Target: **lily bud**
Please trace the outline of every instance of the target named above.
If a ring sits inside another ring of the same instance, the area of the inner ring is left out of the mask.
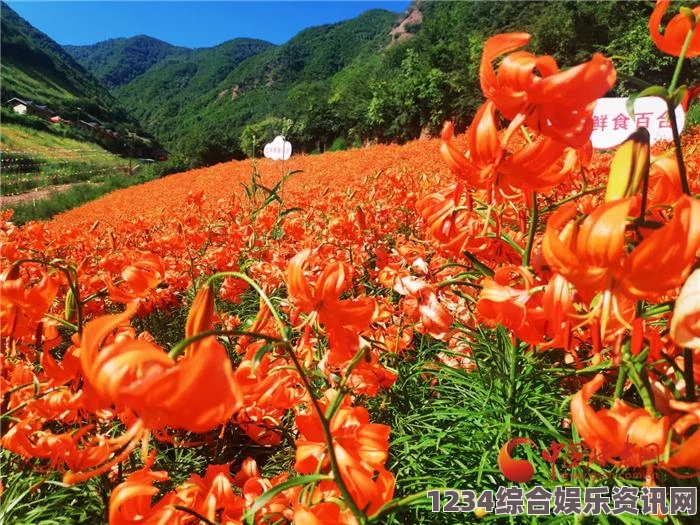
[[[72,289],[69,288],[66,294],[64,302],[64,319],[71,323],[77,312],[77,301]]]
[[[185,337],[188,338],[199,333],[211,330],[213,326],[214,310],[215,307],[213,286],[206,284],[197,293],[190,308],[185,328]],[[197,341],[188,347],[186,354],[193,353],[197,346]]]
[[[639,128],[619,147],[614,156],[611,165],[605,199],[608,202],[627,197],[635,196],[640,190],[643,180],[649,175],[650,157],[650,137],[648,131],[644,128]]]

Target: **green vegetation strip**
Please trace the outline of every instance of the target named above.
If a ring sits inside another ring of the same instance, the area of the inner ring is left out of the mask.
[[[145,170],[141,173],[129,177],[121,176],[109,176],[102,182],[97,184],[87,183],[79,183],[64,191],[51,194],[48,198],[33,202],[29,202],[13,206],[7,206],[15,211],[11,220],[18,225],[34,220],[46,220],[57,214],[75,208],[84,203],[98,198],[112,191],[143,183],[156,178],[158,174],[153,170]]]

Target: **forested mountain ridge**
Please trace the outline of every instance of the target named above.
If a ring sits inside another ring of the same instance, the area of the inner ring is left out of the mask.
[[[276,46],[260,41],[237,39],[212,48],[194,50],[192,54],[182,59],[166,59],[129,83],[114,90],[115,95],[144,126],[161,139],[173,150],[179,152],[193,163],[209,163],[244,154],[245,144],[241,144],[241,137],[247,125],[263,131],[279,129],[281,117],[292,120],[302,148],[313,149],[318,142],[329,146],[333,138],[323,128],[324,115],[306,111],[316,105],[320,110],[330,95],[333,77],[355,62],[377,54],[390,42],[389,32],[398,17],[395,13],[373,9],[349,21],[306,29],[281,46]]]
[[[188,88],[189,60],[168,59],[114,91],[119,100],[153,132],[190,164],[210,163],[259,151],[261,143],[282,130],[301,151],[342,148],[371,141],[405,141],[426,133],[435,134],[446,119],[453,119],[458,130],[465,128],[483,99],[478,82],[478,67],[485,39],[500,32],[523,31],[533,34],[528,52],[552,54],[563,69],[588,60],[595,51],[614,57],[620,80],[616,93],[624,96],[632,87],[624,75],[634,76],[652,84],[669,79],[674,69],[675,59],[661,54],[650,39],[647,24],[654,2],[417,2],[401,15],[384,11],[371,11],[349,21],[304,30],[285,44],[264,50],[232,67],[227,75],[223,67],[215,76],[202,77],[196,90]],[[698,64],[686,63],[681,81],[698,82]],[[201,50],[203,61],[213,51]]]
[[[156,64],[169,57],[183,57],[193,52],[191,49],[174,46],[166,42],[144,35],[133,36],[135,37],[111,39],[91,45],[64,45],[64,49],[84,67],[95,75],[107,88],[112,89],[127,83],[143,73]]]
[[[96,120],[106,126],[116,129],[127,129],[142,133],[135,120],[122,108],[118,102],[102,85],[58,44],[46,35],[29,24],[5,3],[0,3],[0,48],[2,52],[1,72],[2,84],[1,96],[3,104],[14,97],[48,106],[52,111],[66,119]]]
[[[620,80],[614,94],[624,95],[637,88],[626,77],[633,76],[652,84],[669,80],[676,61],[658,51],[649,37],[648,22],[654,2],[618,2],[610,0],[597,2],[578,1],[562,2],[415,2],[404,14],[372,9],[351,20],[305,29],[281,46],[253,39],[235,39],[211,48],[185,49],[143,36],[69,49],[96,75],[112,86],[112,94],[148,131],[164,143],[178,161],[190,165],[209,164],[258,152],[264,142],[281,131],[294,143],[296,151],[321,151],[372,142],[401,142],[423,135],[437,133],[445,119],[453,120],[458,130],[464,130],[483,99],[478,80],[478,67],[486,38],[501,32],[524,31],[533,35],[526,51],[552,55],[563,69],[588,60],[595,51],[614,57]],[[686,61],[680,81],[694,85],[700,78],[698,61]],[[674,2],[669,14],[682,4]]]

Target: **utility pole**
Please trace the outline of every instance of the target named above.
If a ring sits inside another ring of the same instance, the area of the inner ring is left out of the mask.
[[[129,148],[128,159],[128,175],[130,176],[132,173],[132,168],[133,146],[133,136],[135,135],[133,132],[127,131],[128,143]]]

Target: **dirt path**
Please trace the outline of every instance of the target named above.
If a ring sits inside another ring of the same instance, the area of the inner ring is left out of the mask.
[[[74,184],[62,184],[58,185],[52,185],[24,193],[6,196],[0,194],[0,207],[4,207],[48,198],[53,192],[63,192],[70,188]]]

